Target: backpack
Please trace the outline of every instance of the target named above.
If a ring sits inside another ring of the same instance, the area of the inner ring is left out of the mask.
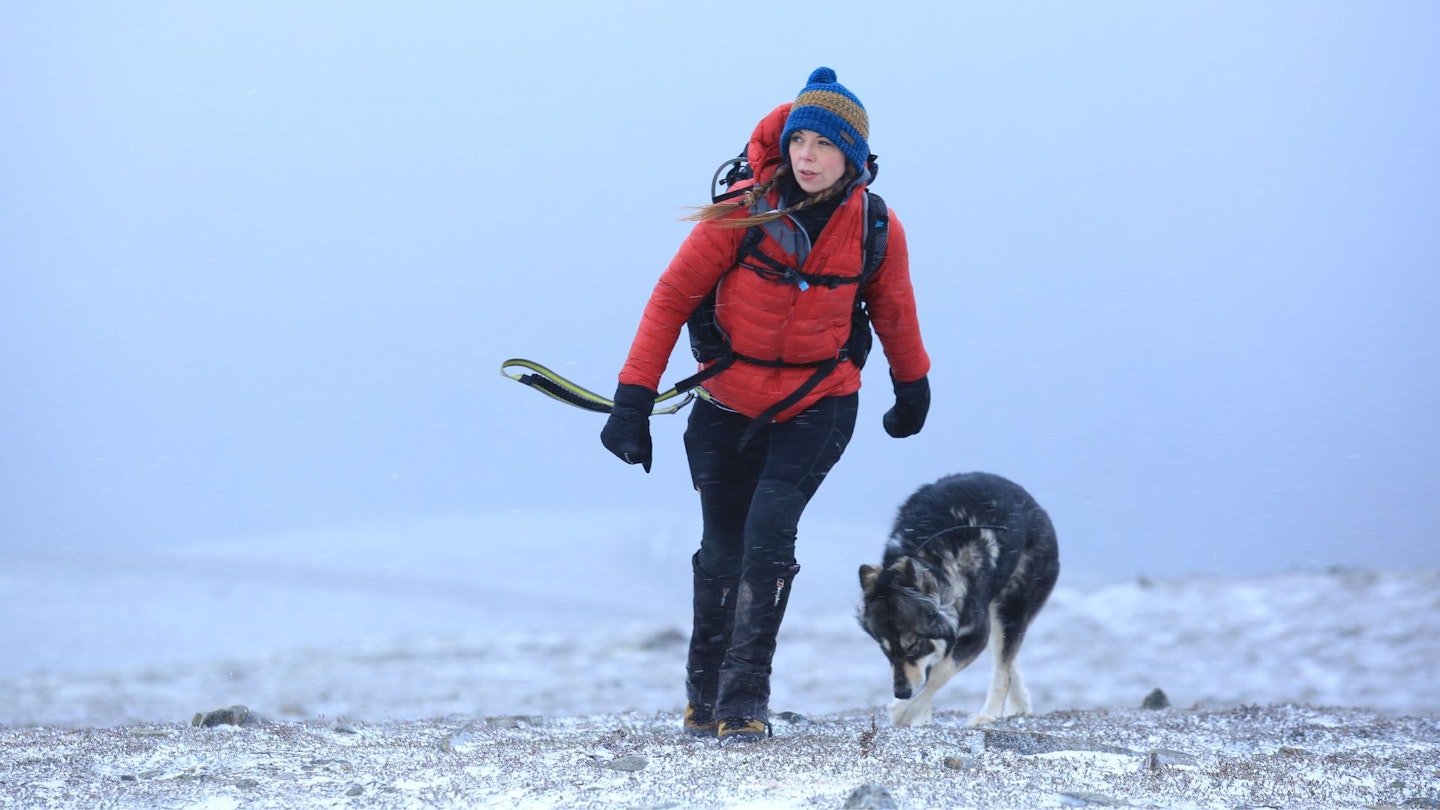
[[[854,278],[812,275],[784,266],[757,249],[765,235],[764,226],[754,225],[747,228],[735,261],[728,273],[744,268],[759,272],[793,276],[802,290],[815,283],[831,286],[853,283],[857,286],[852,310],[850,334],[837,356],[823,361],[800,363],[744,357],[735,353],[716,320],[717,285],[697,306],[686,322],[692,354],[700,363],[715,361],[712,365],[677,383],[675,389],[682,392],[692,389],[739,361],[771,367],[813,367],[817,371],[796,390],[758,416],[742,438],[742,448],[757,429],[801,399],[842,362],[849,361],[862,369],[873,343],[870,319],[862,295],[865,286],[884,260],[888,233],[888,210],[883,199],[867,189],[867,227],[863,245],[864,257],[861,276]],[[712,178],[712,201],[717,203],[745,193],[753,182],[753,173],[743,150],[740,155],[721,164]],[[873,154],[868,161],[872,181],[878,170]],[[721,185],[729,191],[718,191]]]
[[[757,249],[765,234],[763,227],[754,224],[747,229],[730,272],[741,268],[798,276],[797,282],[804,290],[811,282],[832,285],[856,282],[857,290],[851,317],[851,332],[838,358],[842,362],[847,360],[862,368],[873,345],[870,321],[862,296],[864,286],[878,269],[884,258],[888,232],[888,210],[881,196],[867,190],[867,215],[869,222],[864,243],[864,262],[861,275],[856,279],[837,280],[805,274],[780,265]],[[735,357],[727,339],[716,320],[716,287],[698,305],[686,322],[692,355],[701,363],[732,358],[769,365],[817,366],[821,363],[795,364]],[[712,179],[712,200],[717,203],[745,193],[750,182],[737,189],[736,185],[754,178],[743,154],[720,165]],[[767,266],[757,269],[750,261],[757,261]],[[727,187],[729,191],[719,192],[719,186]],[[872,157],[872,178],[876,169]]]

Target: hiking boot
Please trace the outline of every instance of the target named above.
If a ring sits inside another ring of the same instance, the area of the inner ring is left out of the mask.
[[[688,703],[684,724],[685,730],[695,736],[713,736],[715,731],[715,708],[721,666],[729,644],[734,614],[738,576],[713,576],[700,567],[698,551],[691,559],[694,576],[693,595],[693,625],[686,663],[686,690]],[[695,732],[696,728],[708,728],[703,734]]]
[[[740,718],[742,722],[757,722],[768,732],[770,682],[777,637],[789,598],[793,581],[799,569],[798,565],[769,563],[746,567],[740,579],[730,646],[721,668],[714,715],[723,718]]]
[[[718,725],[717,734],[720,744],[759,742],[773,736],[769,723],[761,720],[738,718],[732,718],[720,721]]]
[[[693,737],[717,737],[717,723],[710,711],[704,707],[697,708],[692,704],[687,704],[684,715],[683,726],[685,733]]]

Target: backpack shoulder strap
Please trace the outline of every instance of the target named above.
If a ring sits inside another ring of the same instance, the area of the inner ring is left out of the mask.
[[[866,282],[878,269],[885,257],[888,238],[888,227],[889,219],[888,208],[880,195],[867,191],[867,224],[864,242],[864,253],[865,259],[861,283]]]
[[[884,261],[888,239],[889,212],[882,197],[866,190],[865,216],[866,220],[862,248],[863,261],[861,274],[858,279],[811,275],[789,268],[757,249],[766,234],[765,226],[753,225],[748,227],[737,254],[736,266],[747,266],[758,271],[762,269],[746,264],[747,261],[760,261],[769,270],[787,277],[793,277],[803,290],[810,284],[821,284],[832,288],[840,284],[857,282],[857,290],[868,282]]]

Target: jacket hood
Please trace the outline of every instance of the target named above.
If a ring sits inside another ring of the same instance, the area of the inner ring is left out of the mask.
[[[779,105],[758,122],[752,133],[747,149],[747,158],[757,183],[762,184],[771,178],[783,161],[783,156],[780,142],[792,105],[790,101]]]

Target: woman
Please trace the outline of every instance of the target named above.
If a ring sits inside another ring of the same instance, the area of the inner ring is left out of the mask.
[[[687,705],[683,727],[694,736],[716,735],[722,744],[770,737],[769,708],[771,661],[797,566],[795,556],[797,526],[804,508],[846,448],[856,423],[861,372],[845,353],[857,294],[865,303],[890,366],[896,403],[883,417],[884,430],[898,439],[920,432],[929,407],[929,359],[920,337],[903,228],[891,213],[883,262],[861,286],[871,170],[866,109],[829,68],[816,68],[794,102],[780,105],[756,126],[746,151],[756,182],[738,202],[719,202],[698,210],[697,223],[655,286],[620,376],[612,413],[600,436],[605,447],[626,462],[651,469],[651,440],[648,421],[659,382],[682,326],[703,299],[716,291],[715,320],[738,360],[705,382],[683,436],[693,482],[700,496],[704,530],[694,558],[694,623],[687,664]],[[750,226],[762,226],[765,236],[737,263]]]

